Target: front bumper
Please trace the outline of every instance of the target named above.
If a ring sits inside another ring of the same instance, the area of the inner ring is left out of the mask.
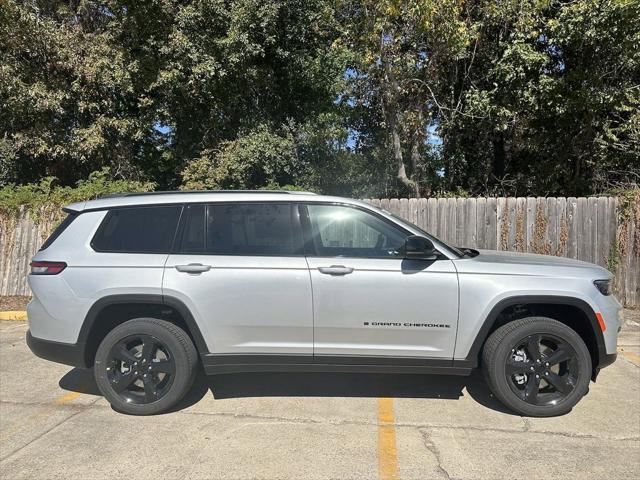
[[[84,344],[79,343],[71,344],[40,339],[33,336],[29,330],[26,334],[26,342],[31,351],[38,357],[54,362],[82,368],[86,368],[86,363],[84,354],[85,352]]]

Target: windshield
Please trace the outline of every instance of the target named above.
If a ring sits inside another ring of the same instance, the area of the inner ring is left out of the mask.
[[[379,210],[390,216],[400,224],[418,231],[425,235],[427,237],[433,239],[447,247],[452,252],[460,257],[464,257],[467,255],[463,251],[456,247],[452,246],[438,238],[416,225],[384,209],[379,208],[375,207]]]

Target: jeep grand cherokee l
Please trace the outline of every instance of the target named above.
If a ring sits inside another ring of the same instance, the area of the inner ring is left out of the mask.
[[[29,280],[34,297],[28,306],[28,345],[36,355],[58,362],[93,369],[99,389],[117,411],[143,415],[166,411],[183,397],[192,384],[199,363],[207,374],[283,370],[415,373],[465,375],[482,365],[489,388],[507,407],[523,415],[549,416],[567,413],[585,394],[601,368],[615,361],[620,305],[611,294],[612,274],[598,266],[570,259],[530,254],[462,249],[450,246],[412,224],[365,203],[354,200],[303,193],[271,192],[177,192],[148,194],[127,194],[70,205],[65,210],[68,216],[33,258]]]

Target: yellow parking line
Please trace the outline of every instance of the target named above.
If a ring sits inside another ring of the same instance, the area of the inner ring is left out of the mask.
[[[60,405],[71,401],[77,398],[81,395],[79,392],[71,391],[57,398],[55,402]]]
[[[640,356],[632,352],[626,351],[619,349],[619,352],[626,358],[637,365],[640,365]]]
[[[26,311],[0,311],[0,320],[12,320],[23,321],[27,320],[27,315]]]
[[[379,469],[379,476],[380,480],[399,480],[399,473],[397,456],[396,433],[392,398],[378,398],[378,447]]]

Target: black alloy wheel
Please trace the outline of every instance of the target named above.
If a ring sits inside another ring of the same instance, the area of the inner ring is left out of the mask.
[[[542,334],[533,334],[517,341],[506,362],[505,371],[510,387],[515,394],[528,403],[539,406],[556,405],[570,394],[574,389],[580,373],[580,368],[575,350],[567,343],[554,335]]]
[[[109,380],[113,389],[127,402],[137,404],[146,404],[154,402],[163,397],[171,387],[175,374],[175,361],[168,348],[159,339],[149,335],[134,335],[126,338],[114,345],[109,354],[107,371]]]

